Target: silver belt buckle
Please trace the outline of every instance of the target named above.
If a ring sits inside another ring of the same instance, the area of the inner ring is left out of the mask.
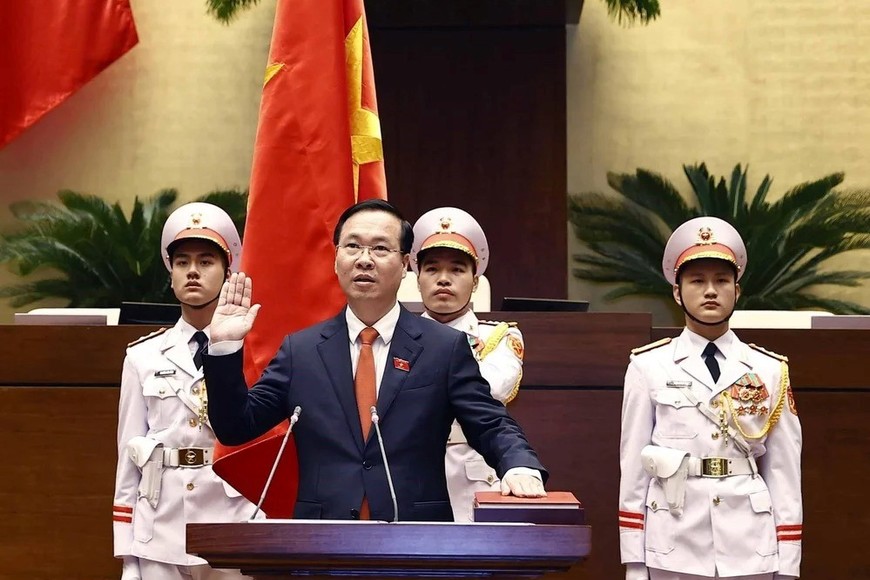
[[[729,476],[729,461],[727,458],[711,457],[709,458],[702,458],[701,475],[704,477],[712,477],[716,478]]]
[[[200,448],[179,448],[178,452],[179,462],[179,466],[189,466],[187,467],[196,466],[202,466],[204,463],[204,450]]]

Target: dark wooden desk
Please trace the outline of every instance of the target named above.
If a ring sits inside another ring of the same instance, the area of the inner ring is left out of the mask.
[[[117,392],[125,343],[150,330],[143,327],[0,327],[0,494],[0,578],[85,579],[118,578],[121,568],[112,558],[111,511],[116,455]],[[584,564],[554,578],[606,580],[624,575],[619,563],[617,522],[618,446],[622,380],[630,348],[679,331],[672,329],[652,329],[649,314],[562,314],[497,313],[481,316],[518,321],[526,339],[526,359],[522,392],[509,410],[521,423],[552,475],[549,487],[573,491],[585,504],[587,520],[594,531],[593,553]],[[870,330],[742,330],[741,338],[788,355],[804,432],[803,475],[805,514],[803,578],[870,578],[870,566],[864,561],[861,530],[870,526],[862,468],[870,450],[870,383],[865,371],[870,350]]]

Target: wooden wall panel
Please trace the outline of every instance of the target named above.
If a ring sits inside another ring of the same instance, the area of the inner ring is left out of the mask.
[[[117,448],[115,443],[117,422],[118,389],[81,387],[0,387],[0,539],[0,580],[106,580],[120,578],[121,565],[112,556],[112,506]]]
[[[0,343],[39,350],[0,350],[0,534],[0,580],[27,578],[53,580],[118,578],[120,567],[112,558],[111,511],[116,454],[117,388],[124,343],[144,330],[136,327],[82,328],[0,326]],[[621,578],[616,520],[622,367],[628,357],[622,343],[635,343],[635,336],[664,333],[659,329],[643,329],[650,315],[540,315],[516,313],[527,341],[527,381],[509,410],[520,421],[551,474],[550,489],[570,489],[584,502],[593,535],[592,558],[563,577],[590,580]],[[870,448],[870,386],[864,362],[870,331],[801,331],[765,331],[757,336],[744,330],[741,335],[778,349],[782,345],[791,349],[793,371],[829,368],[827,373],[812,371],[809,376],[823,382],[801,383],[795,391],[804,432],[803,477],[805,507],[804,578],[870,578],[870,569],[863,556],[861,530],[870,527],[863,471]],[[45,351],[55,352],[64,365],[54,364]],[[103,361],[94,365],[93,353],[102,353]]]
[[[535,28],[486,28],[374,29],[371,33],[389,196],[411,222],[433,207],[451,205],[463,208],[476,217],[485,230],[493,257],[486,275],[491,280],[493,304],[498,309],[503,296],[567,297],[567,211],[565,37],[564,26]]]

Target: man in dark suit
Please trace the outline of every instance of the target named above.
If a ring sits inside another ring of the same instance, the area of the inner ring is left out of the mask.
[[[547,475],[518,425],[508,416],[503,405],[492,397],[464,334],[412,314],[397,303],[397,291],[407,269],[413,233],[410,225],[392,205],[380,200],[369,200],[348,208],[340,218],[333,237],[336,248],[335,271],[349,304],[336,317],[288,336],[255,386],[248,390],[243,379],[241,344],[255,320],[260,305],[251,305],[251,279],[234,273],[223,289],[211,326],[211,344],[204,365],[209,395],[209,416],[217,437],[226,445],[244,444],[285,420],[297,404],[304,409],[304,417],[294,428],[299,464],[299,489],[294,514],[296,518],[352,519],[356,518],[393,519],[394,510],[369,408],[376,405],[398,503],[399,520],[452,521],[444,468],[446,443],[453,418],[458,420],[470,443],[502,477],[502,493],[531,497],[545,496],[543,482]]]

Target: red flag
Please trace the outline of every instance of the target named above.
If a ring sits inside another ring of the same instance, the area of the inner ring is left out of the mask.
[[[0,147],[5,145],[134,46],[138,41],[129,0],[88,0],[41,2],[8,0],[0,2]]]
[[[245,340],[245,370],[248,383],[253,384],[278,348],[284,335],[335,315],[345,302],[334,273],[333,230],[342,211],[359,199],[386,198],[386,185],[374,81],[363,0],[279,0],[260,110],[241,269],[253,278],[254,301],[263,305],[253,329]],[[216,449],[215,471],[254,503],[258,500],[286,429],[286,423],[257,440],[242,447]],[[291,517],[296,494],[297,474],[295,448],[288,444],[263,507],[270,517]],[[300,421],[305,421],[304,408]]]

